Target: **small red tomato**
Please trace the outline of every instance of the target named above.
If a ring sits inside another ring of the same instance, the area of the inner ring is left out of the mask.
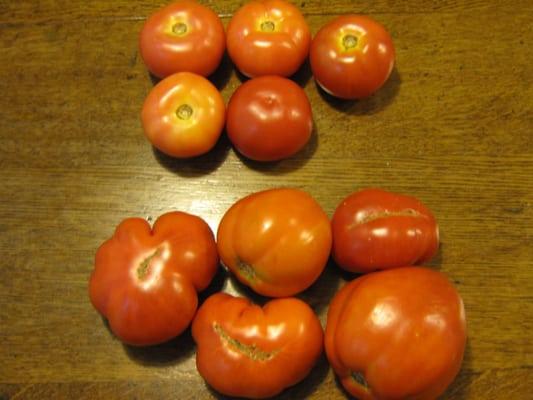
[[[252,77],[267,75],[278,75],[287,77],[295,73],[307,57],[311,40],[311,35],[305,19],[296,6],[285,1],[277,0],[267,0],[265,1],[251,1],[238,10],[231,20],[227,28],[227,46],[230,57],[237,67],[245,76]]]
[[[177,72],[192,72],[204,76],[212,74],[219,65],[225,49],[225,39],[224,28],[220,19],[212,10],[193,1],[181,0],[167,6],[150,16],[144,25],[140,35],[140,54],[149,70],[156,76],[163,78]]]
[[[337,207],[332,220],[333,242],[333,257],[339,266],[348,271],[362,273],[421,263],[430,260],[438,250],[439,242],[438,226],[432,212],[416,198],[378,189],[366,189],[354,193],[349,196]]]
[[[334,96],[346,99],[358,99],[370,96],[386,82],[394,66],[395,52],[391,37],[384,27],[369,17],[358,15],[349,15],[339,17],[330,22],[320,29],[313,39],[310,52],[310,60],[312,71],[317,82],[325,91]]]
[[[445,275],[427,268],[406,267],[364,275],[343,287],[335,296],[328,311],[325,339],[326,354],[330,363],[346,390],[359,400],[399,400],[404,399],[433,400],[439,397],[453,381],[460,369],[466,343],[466,325],[463,301]]]
[[[247,81],[236,90],[232,96],[228,105],[227,116],[227,133],[232,143],[240,153],[249,158],[258,161],[274,161],[283,159],[293,155],[305,146],[311,136],[313,124],[311,106],[303,89],[291,80],[275,76],[265,76]]]
[[[166,341],[180,334],[191,322],[197,307],[197,293],[208,286],[216,272],[218,265],[218,257],[213,234],[209,227],[201,218],[181,212],[172,212],[159,216],[152,229],[146,220],[139,218],[129,218],[120,223],[113,236],[101,245],[96,253],[95,266],[90,279],[89,292],[91,302],[98,312],[108,319],[110,328],[116,336],[124,342],[133,345],[152,345]]]
[[[196,364],[199,372],[209,385],[225,395],[252,398],[265,398],[273,396],[304,379],[315,364],[323,349],[323,332],[319,321],[311,308],[304,302],[295,298],[274,299],[262,307],[253,304],[244,298],[238,298],[222,293],[218,293],[208,298],[199,309],[192,326],[192,334],[197,346]]]
[[[206,79],[193,73],[181,72],[170,76],[161,81],[151,90],[144,103],[141,116],[145,135],[156,148],[168,155],[181,158],[194,157],[205,153],[214,147],[223,129],[225,120],[225,105],[222,97],[218,90]]]

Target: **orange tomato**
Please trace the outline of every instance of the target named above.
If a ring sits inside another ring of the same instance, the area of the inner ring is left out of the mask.
[[[218,90],[206,79],[193,73],[183,72],[169,76],[157,84],[148,95],[144,103],[141,116],[145,135],[156,148],[168,155],[181,158],[194,157],[205,153],[214,147],[222,131],[225,121],[225,105],[222,97]]]
[[[272,300],[262,307],[252,304],[246,299],[219,293],[208,298],[199,309],[192,326],[192,334],[197,346],[196,362],[198,371],[211,387],[225,395],[252,398],[267,398],[275,395],[305,378],[315,364],[323,350],[323,331],[318,319],[310,307],[302,301],[295,298],[288,298]]]
[[[236,202],[225,214],[220,223],[217,234],[217,245],[222,262],[243,283],[262,295],[274,297],[290,296],[300,292],[307,288],[319,277],[327,262],[331,249],[332,237],[329,219],[320,206],[310,195],[303,191],[295,189],[272,189],[250,195]]]

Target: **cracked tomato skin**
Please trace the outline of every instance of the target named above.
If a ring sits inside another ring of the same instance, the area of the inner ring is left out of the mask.
[[[326,354],[330,363],[346,390],[359,400],[397,400],[404,399],[433,400],[442,394],[455,378],[461,367],[466,341],[466,326],[463,302],[457,291],[444,274],[427,268],[419,267],[404,267],[365,275],[345,285],[334,297],[328,311],[325,339]]]
[[[222,262],[242,283],[250,287],[256,292],[264,296],[279,297],[291,296],[308,288],[320,275],[327,263],[331,248],[331,229],[328,217],[317,202],[307,193],[299,189],[273,189],[255,193],[243,198],[234,204],[225,214],[220,223],[217,234],[217,245]]]
[[[417,199],[413,197],[372,188],[353,193],[343,200],[337,208],[332,219],[333,243],[333,258],[340,267],[351,272],[365,273],[381,269],[387,269],[422,263],[431,259],[438,250],[439,242],[439,234],[437,222],[431,211]]]
[[[198,371],[211,387],[225,395],[252,398],[265,398],[273,396],[304,379],[318,360],[323,348],[323,330],[317,317],[307,303],[295,298],[274,299],[262,307],[253,304],[247,299],[222,293],[210,296],[199,309],[192,325],[192,334],[197,346],[196,362]]]
[[[191,322],[197,308],[197,292],[206,288],[214,276],[218,266],[218,257],[213,234],[209,227],[201,218],[181,212],[170,212],[159,217],[152,228],[146,220],[139,218],[128,218],[121,222],[116,229],[114,235],[100,246],[96,253],[95,266],[90,278],[89,289],[90,300],[97,311],[108,320],[110,328],[119,339],[128,344],[137,346],[152,345],[164,342],[180,334]]]

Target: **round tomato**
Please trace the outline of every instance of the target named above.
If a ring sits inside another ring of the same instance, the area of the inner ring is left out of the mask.
[[[181,158],[194,157],[205,153],[214,147],[222,131],[225,121],[225,105],[222,97],[218,90],[206,79],[193,73],[181,72],[170,76],[161,81],[151,90],[144,103],[141,117],[145,135],[156,148],[168,155]]]
[[[152,230],[147,221],[139,218],[129,218],[119,224],[113,236],[102,244],[96,253],[95,266],[90,279],[89,292],[91,302],[98,312],[108,319],[109,325],[114,334],[124,342],[133,345],[151,345],[164,342],[180,334],[190,324],[197,307],[197,292],[206,288],[214,276],[218,266],[218,257],[213,234],[209,227],[201,218],[181,212],[172,212],[163,215],[156,221]]]
[[[328,312],[325,339],[326,353],[331,365],[348,392],[360,400],[402,399],[433,400],[442,394],[454,379],[461,367],[466,341],[466,326],[463,302],[456,290],[443,274],[426,268],[407,267],[365,275],[347,284],[335,295]]]
[[[213,73],[220,63],[225,49],[225,37],[224,28],[220,19],[212,10],[194,1],[181,0],[164,7],[149,17],[144,25],[140,35],[140,54],[149,70],[156,76],[163,78],[177,72],[192,72],[203,76],[207,76]]]
[[[311,40],[311,34],[304,18],[297,7],[285,1],[279,0],[267,0],[265,1],[251,1],[238,10],[232,18],[227,28],[227,46],[230,57],[239,70],[246,76],[251,77],[266,75],[278,75],[287,77],[295,73],[307,57]]]
[[[394,66],[395,52],[391,37],[384,27],[369,17],[358,15],[348,15],[339,17],[325,25],[315,36],[311,45],[310,56],[311,67],[316,81],[325,91],[334,96],[346,99],[358,99],[370,96],[386,82]]]
[[[311,106],[303,89],[291,80],[275,76],[265,76],[247,81],[236,90],[232,96],[228,105],[227,116],[227,132],[231,141],[240,153],[249,158],[258,161],[275,161],[292,156],[305,146],[311,136],[313,124]]]
[[[331,230],[328,218],[317,202],[308,193],[295,189],[272,189],[250,195],[236,202],[225,214],[220,223],[217,234],[217,245],[221,259],[227,268],[233,272],[240,281],[258,293],[266,296],[277,297],[291,296],[309,287],[319,276],[323,270],[329,257],[331,246]]]
[[[276,299],[269,302],[262,308],[251,303],[247,299],[233,297],[223,293],[218,293],[207,299],[198,311],[192,326],[192,334],[197,346],[196,364],[199,372],[209,385],[225,395],[252,398],[267,398],[275,395],[305,378],[315,364],[323,350],[323,331],[318,319],[310,307],[302,301],[295,298]]]
[[[438,226],[434,217],[430,210],[414,197],[393,193],[378,189],[365,189],[352,194],[342,201],[335,211],[332,221],[333,241],[333,257],[339,266],[349,271],[362,273],[420,263],[430,260],[438,250],[439,242],[439,235]]]

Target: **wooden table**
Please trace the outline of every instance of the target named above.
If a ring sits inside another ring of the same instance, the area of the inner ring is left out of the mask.
[[[312,103],[316,129],[311,143],[296,157],[274,164],[255,164],[239,158],[225,137],[209,155],[182,162],[157,155],[143,136],[138,112],[153,83],[138,54],[137,35],[144,21],[162,3],[146,1],[60,1],[0,0],[0,147],[1,151],[0,242],[0,399],[196,399],[221,397],[207,388],[195,368],[195,349],[189,332],[167,344],[147,349],[131,349],[114,339],[88,301],[87,285],[96,249],[122,219],[133,215],[152,219],[169,210],[184,210],[204,217],[214,231],[223,213],[234,201],[251,192],[278,186],[299,187],[311,193],[331,216],[340,199],[362,187],[375,186],[414,195],[424,201],[436,214],[442,233],[441,253],[429,264],[451,276],[466,303],[469,339],[462,371],[444,399],[532,399],[533,368],[533,113],[533,78],[531,53],[533,4],[530,0],[502,1],[398,1],[303,0],[298,2],[314,34],[322,24],[341,13],[360,12],[373,16],[391,31],[397,50],[397,66],[386,86],[371,98],[358,102],[337,101],[320,93],[306,64],[296,76]],[[280,396],[285,399],[342,399],[344,395],[324,358],[305,381]],[[324,324],[329,299],[347,277],[331,262],[319,282],[302,295],[316,310]],[[227,100],[241,82],[227,58],[213,79]],[[242,1],[207,1],[226,23]],[[210,290],[239,291],[237,286],[221,272]]]

